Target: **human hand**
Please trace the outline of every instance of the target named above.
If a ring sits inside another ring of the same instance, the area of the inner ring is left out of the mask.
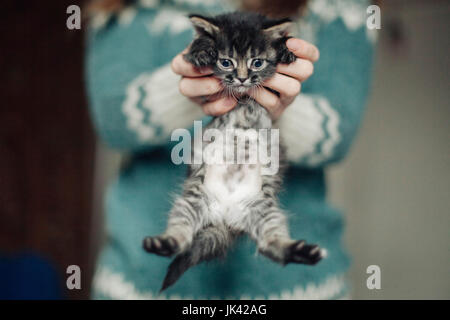
[[[275,75],[263,83],[263,87],[251,91],[249,95],[255,99],[260,104],[268,110],[275,121],[282,113],[294,100],[301,90],[301,83],[307,80],[313,74],[314,68],[313,63],[319,59],[319,51],[315,46],[304,40],[294,38],[290,38],[286,43],[289,50],[297,56],[296,60],[289,64],[278,64]],[[267,87],[279,93],[278,95],[266,89]]]
[[[179,89],[182,94],[201,106],[205,114],[215,116],[217,116],[225,113],[232,109],[236,104],[236,100],[231,97],[222,96],[223,87],[218,79],[212,76],[213,72],[212,68],[197,68],[182,57],[187,52],[187,48],[172,60],[171,67],[174,72],[182,77],[179,83]]]
[[[319,50],[313,45],[301,39],[291,38],[286,43],[288,49],[294,53],[297,57],[296,61],[290,64],[278,64],[277,71],[274,76],[263,83],[264,87],[253,90],[249,93],[253,98],[270,112],[273,119],[277,119],[282,113],[293,101],[299,93],[301,89],[301,83],[309,78],[313,72],[313,63],[319,59]],[[236,100],[230,97],[220,95],[223,90],[219,80],[212,76],[212,69],[209,68],[201,69],[196,68],[191,64],[183,59],[183,54],[188,51],[186,49],[172,60],[171,66],[173,71],[182,76],[179,85],[180,92],[201,106],[206,114],[216,116],[223,114],[231,110],[236,104]],[[278,95],[266,89],[267,87],[279,93]]]

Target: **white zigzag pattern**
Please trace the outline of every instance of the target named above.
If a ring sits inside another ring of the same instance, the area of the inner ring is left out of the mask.
[[[147,74],[143,74],[139,76],[129,84],[126,90],[126,98],[121,109],[127,118],[127,127],[131,130],[137,132],[138,138],[142,141],[147,141],[153,138],[155,134],[155,130],[149,124],[144,121],[144,112],[137,107],[141,96],[139,90],[139,88],[149,81],[151,75]]]
[[[340,142],[341,138],[340,134],[338,130],[339,122],[339,116],[337,112],[331,107],[327,99],[321,97],[316,100],[317,105],[323,114],[325,114],[328,120],[326,127],[329,136],[322,144],[322,149],[319,154],[315,154],[309,157],[308,161],[310,165],[316,165],[323,161],[325,161],[331,157],[335,146]]]
[[[179,76],[172,72],[169,64],[167,64],[151,73],[144,73],[140,75],[127,86],[126,93],[126,97],[122,107],[122,110],[127,119],[127,127],[136,133],[139,139],[143,142],[152,140],[154,142],[163,142],[171,135],[172,131],[178,128],[183,128],[190,127],[194,121],[203,117],[202,109],[181,94],[178,89]],[[151,123],[163,129],[160,135],[156,141],[155,129],[149,124]],[[145,110],[149,110],[149,117],[145,118]]]
[[[362,0],[316,0],[308,2],[308,8],[310,12],[318,16],[320,19],[326,23],[330,23],[339,18],[341,18],[346,26],[351,31],[355,31],[360,28],[366,26],[367,16],[367,8],[370,2]],[[370,30],[365,28],[367,37],[372,43],[376,42],[378,34],[377,30]],[[316,29],[314,32],[310,32],[307,34],[313,34],[318,33]],[[312,35],[311,39],[314,39],[314,35]],[[317,26],[313,27],[313,28],[317,29]]]
[[[345,0],[313,0],[308,3],[308,11],[318,16],[326,23],[330,23],[336,19],[341,18],[348,29],[354,31],[364,26],[367,18],[367,2],[363,1]],[[171,34],[177,34],[192,28],[185,16],[185,12],[178,11],[174,9],[163,9],[159,10],[157,15],[153,21],[148,25],[148,30],[153,34],[158,34],[162,32],[167,28]],[[298,34],[303,38],[314,43],[317,30],[319,25],[312,23],[308,23],[302,18],[297,21],[297,26],[302,31]],[[118,23],[122,26],[127,26],[133,21],[137,13],[136,5],[127,8],[118,14]],[[215,0],[175,0],[179,4],[198,5],[200,4],[208,6],[220,4],[225,8],[232,9],[233,5],[229,1],[219,2]],[[98,29],[105,26],[111,15],[106,13],[98,13],[90,20],[90,26],[94,29]],[[160,4],[158,0],[139,0],[139,6],[146,8],[155,8]],[[378,34],[376,30],[370,30],[366,28],[366,34],[368,38],[372,43],[376,42]]]
[[[94,278],[93,285],[94,289],[100,294],[111,299],[130,300],[176,300],[193,299],[193,296],[167,295],[163,294],[159,295],[152,292],[142,292],[135,288],[134,284],[124,279],[122,274],[112,271],[105,267],[101,267],[97,272]],[[343,293],[346,287],[345,282],[345,277],[342,275],[329,276],[323,283],[316,285],[312,283],[305,287],[297,286],[292,290],[285,290],[278,294],[273,294],[268,297],[269,300],[323,300],[336,298]],[[243,294],[239,298],[239,300],[251,300],[252,296]],[[256,296],[252,299],[259,300],[267,299],[262,296]],[[227,299],[233,300],[237,297],[227,297]],[[211,301],[219,298],[211,297]]]
[[[340,120],[338,114],[331,106],[327,99],[321,96],[304,94],[300,94],[289,108],[287,108],[281,117],[279,123],[282,137],[288,147],[287,150],[287,156],[290,161],[297,162],[303,159],[309,164],[314,166],[327,159],[332,156],[335,147],[340,141],[341,137],[338,129]],[[321,150],[316,151],[318,144],[322,144]],[[329,133],[327,138],[325,132]],[[324,129],[325,120],[327,122]]]
[[[366,18],[367,1],[341,0],[314,0],[309,3],[308,7],[312,12],[318,16],[327,23],[329,23],[341,17],[343,21],[348,29],[353,31],[359,28],[365,24]]]
[[[118,14],[118,23],[123,26],[128,26],[134,19],[137,13],[137,11],[135,7],[127,7]]]
[[[147,27],[149,32],[153,34],[158,34],[168,29],[171,34],[177,34],[187,30],[191,29],[191,24],[189,20],[186,16],[185,12],[172,9],[160,9],[157,14],[151,23]]]

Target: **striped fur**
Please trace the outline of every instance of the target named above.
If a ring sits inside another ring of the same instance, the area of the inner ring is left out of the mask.
[[[246,233],[256,242],[260,253],[280,264],[294,263],[315,264],[323,257],[319,246],[306,244],[305,240],[292,240],[289,234],[286,216],[279,207],[277,195],[281,187],[283,174],[286,164],[284,147],[280,143],[278,147],[279,155],[279,169],[276,174],[266,175],[261,173],[263,168],[270,164],[241,164],[235,163],[223,165],[202,163],[190,165],[188,177],[185,182],[182,195],[177,198],[170,213],[166,230],[161,236],[144,238],[144,248],[149,252],[164,256],[177,255],[170,265],[161,290],[173,285],[185,271],[201,262],[224,256],[236,237]],[[286,40],[286,34],[278,26],[286,27],[286,19],[273,21],[255,14],[233,14],[210,19],[194,15],[198,35],[186,58],[197,66],[215,65],[215,74],[229,90],[236,90],[234,78],[244,75],[255,80],[249,90],[259,85],[274,74],[277,63],[294,61],[281,44],[280,39]],[[236,107],[228,113],[214,118],[206,129],[215,129],[223,133],[230,129],[236,129],[246,132],[255,129],[266,129],[272,134],[272,120],[267,110],[240,90]],[[270,60],[262,70],[257,71],[245,70],[248,61],[255,54],[260,58]],[[224,56],[239,62],[239,70],[230,70],[226,72],[217,67],[217,60]],[[249,153],[250,143],[244,145],[238,144],[234,139],[224,147],[241,148],[246,157]],[[231,39],[236,40],[236,33],[228,27],[237,22],[242,31],[234,45],[230,47]],[[204,141],[200,150],[193,150],[193,154],[200,153],[205,154],[206,148],[214,146],[215,141]],[[268,150],[272,150],[272,139],[266,140]],[[256,139],[261,146],[260,136]],[[240,44],[249,47],[239,47]],[[255,26],[260,29],[255,31]]]

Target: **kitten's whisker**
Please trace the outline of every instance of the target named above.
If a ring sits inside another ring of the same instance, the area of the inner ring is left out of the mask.
[[[254,89],[255,91],[255,96],[259,98],[260,92],[258,89],[263,89],[265,88],[261,85],[263,84],[258,83]]]
[[[239,100],[235,93],[234,89],[232,88],[230,88],[230,91],[232,98],[236,100],[237,102]]]

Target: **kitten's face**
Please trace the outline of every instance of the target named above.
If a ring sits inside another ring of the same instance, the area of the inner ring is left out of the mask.
[[[257,52],[254,48],[249,48],[245,54],[240,54],[234,49],[218,53],[218,58],[214,67],[214,75],[221,80],[224,87],[238,93],[245,93],[251,88],[261,85],[263,81],[271,77],[275,72],[276,65],[271,57],[265,51],[261,52]]]
[[[221,80],[223,86],[233,94],[242,94],[260,85],[274,74],[278,63],[289,63],[295,60],[295,56],[285,47],[290,22],[286,19],[280,20],[272,20],[260,15],[252,13],[232,13],[210,18],[191,16],[191,20],[197,30],[197,36],[185,57],[190,62],[199,67],[209,66],[213,68],[215,76]]]

